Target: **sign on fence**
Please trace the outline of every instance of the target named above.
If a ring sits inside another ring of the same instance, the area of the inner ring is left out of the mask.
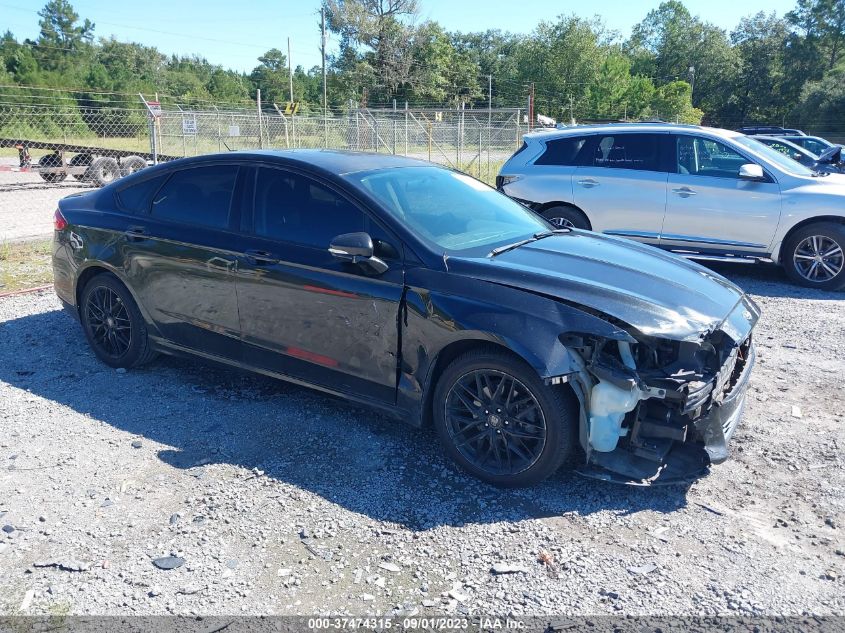
[[[240,132],[240,127],[237,125],[230,125],[229,128],[228,135],[231,137],[238,137],[241,135]]]
[[[182,123],[182,128],[183,134],[188,135],[197,135],[197,123],[195,118],[187,119],[189,118],[183,118]]]
[[[159,101],[147,101],[146,103],[149,113],[152,118],[159,118],[162,114],[162,110],[161,105]]]

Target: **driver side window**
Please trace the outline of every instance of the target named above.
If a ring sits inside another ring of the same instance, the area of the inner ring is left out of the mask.
[[[259,236],[325,250],[336,235],[366,231],[373,239],[376,255],[390,259],[400,259],[399,252],[383,228],[375,222],[356,205],[331,189],[305,176],[270,167],[259,167],[255,172],[252,227],[244,227],[247,231]]]
[[[739,168],[749,161],[724,144],[709,138],[689,136],[678,136],[676,141],[677,153],[677,172],[683,174],[724,178],[739,179]]]

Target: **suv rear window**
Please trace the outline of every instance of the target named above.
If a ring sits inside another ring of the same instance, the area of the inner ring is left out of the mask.
[[[545,152],[535,161],[535,165],[546,165],[569,166],[577,164],[577,159],[580,152],[586,142],[586,137],[565,137],[547,141]]]
[[[182,223],[225,229],[229,226],[229,212],[238,169],[238,165],[211,165],[176,171],[158,192],[152,204],[152,216]]]
[[[588,164],[598,167],[647,171],[660,171],[660,146],[661,136],[656,134],[620,134],[602,136],[598,138],[598,142],[595,146],[594,155]]]

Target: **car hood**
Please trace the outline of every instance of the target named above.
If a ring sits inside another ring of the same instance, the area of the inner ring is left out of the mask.
[[[698,264],[649,246],[626,240],[584,231],[572,231],[532,242],[493,257],[457,257],[448,259],[449,272],[522,289],[588,308],[618,319],[646,335],[678,340],[697,340],[720,328],[739,342],[747,336],[759,316],[759,309],[736,285]]]

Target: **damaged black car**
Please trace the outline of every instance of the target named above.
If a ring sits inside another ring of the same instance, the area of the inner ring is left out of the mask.
[[[145,169],[101,189],[64,198],[56,211],[53,258],[56,294],[78,320],[95,355],[108,366],[130,368],[152,361],[158,353],[188,355],[283,379],[378,408],[414,426],[433,424],[449,456],[470,474],[497,486],[522,486],[537,483],[565,466],[594,477],[642,485],[689,480],[727,458],[730,439],[741,419],[754,353],[752,334],[759,308],[732,283],[699,265],[642,244],[580,230],[558,228],[492,188],[462,173],[407,158],[318,150],[235,152],[180,160]]]

